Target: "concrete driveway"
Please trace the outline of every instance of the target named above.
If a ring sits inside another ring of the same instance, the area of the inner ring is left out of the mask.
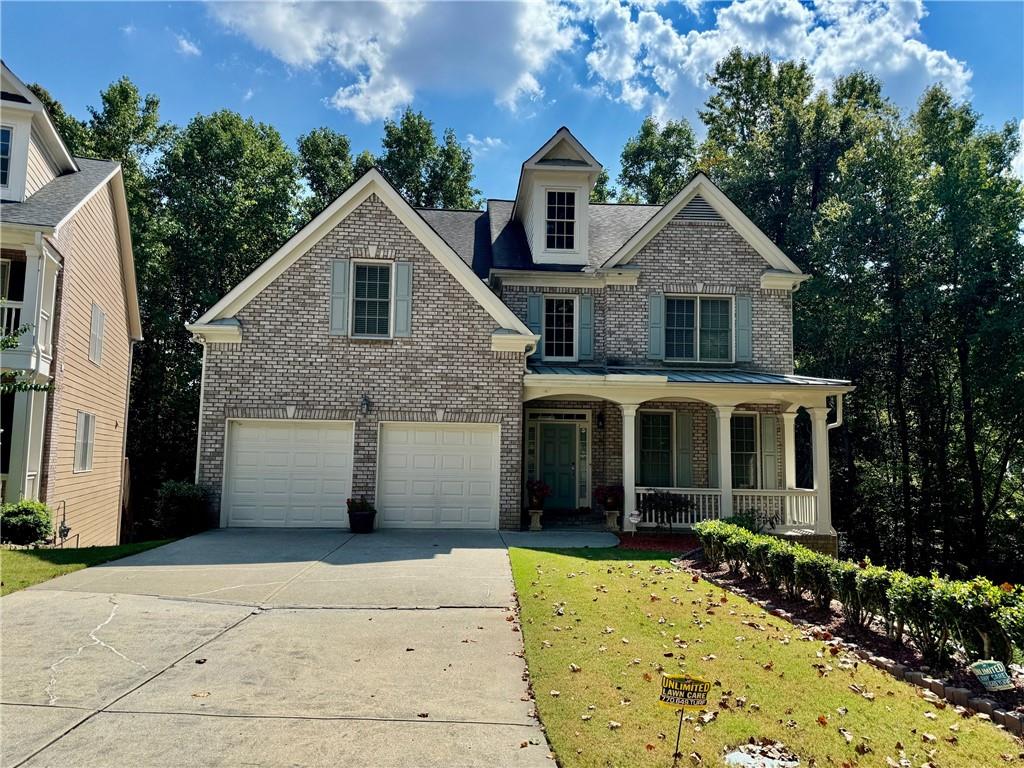
[[[513,588],[506,546],[608,546],[616,540],[608,534],[500,534],[496,532],[380,532],[364,537],[336,531],[235,529],[213,531],[103,566],[87,569],[1,599],[0,766],[223,766],[227,765],[550,766],[546,741],[530,711],[520,635],[510,620]]]

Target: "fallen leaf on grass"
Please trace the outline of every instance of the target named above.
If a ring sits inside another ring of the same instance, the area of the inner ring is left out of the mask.
[[[853,739],[853,734],[845,728],[839,728],[838,731],[844,738],[848,744],[852,743]]]
[[[828,723],[828,718],[824,715],[818,715],[817,720],[818,724],[822,727],[827,727]]]
[[[429,713],[427,712],[420,712],[422,713],[418,713],[417,717],[421,718],[425,718],[429,717]]]
[[[551,690],[550,693],[551,696],[556,698],[560,696],[560,691],[556,690]]]
[[[581,671],[581,667],[578,665],[574,663],[570,663],[569,666],[570,671],[574,673]]]
[[[611,730],[616,730],[621,728],[621,723],[616,721],[612,720],[608,724],[608,728]]]

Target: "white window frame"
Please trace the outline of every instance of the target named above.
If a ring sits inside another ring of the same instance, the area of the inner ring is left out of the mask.
[[[580,303],[578,294],[544,294],[542,298],[542,312],[541,335],[543,342],[542,359],[547,362],[577,362],[579,358],[579,325]],[[573,303],[573,356],[550,356],[547,351],[548,347],[546,340],[547,319],[546,304],[549,299],[554,300],[563,300],[570,299]]]
[[[96,417],[93,413],[82,411],[77,411],[73,470],[75,474],[84,473],[92,471],[95,443],[95,435]]]
[[[349,293],[349,338],[364,340],[386,340],[394,338],[395,315],[395,262],[376,259],[353,259],[350,264]],[[355,330],[356,284],[356,269],[358,265],[381,267],[386,267],[389,271],[389,286],[388,335],[368,334],[357,334]]]
[[[5,129],[10,131],[10,139],[8,143],[8,177],[6,182],[0,183],[0,187],[6,189],[10,188],[10,184],[13,168],[12,168],[14,152],[14,145],[15,129],[13,125],[4,124],[0,124],[0,129]]]
[[[736,355],[736,322],[735,297],[728,294],[665,294],[666,304],[664,314],[665,362],[690,363],[696,363],[726,365],[734,363]],[[700,356],[700,303],[701,299],[716,300],[728,300],[729,304],[730,325],[729,358],[725,359],[703,360]],[[667,356],[668,346],[668,312],[667,301],[677,299],[694,300],[694,358],[675,358]]]
[[[544,246],[543,250],[548,253],[559,254],[575,254],[579,252],[580,220],[579,216],[580,210],[580,190],[575,187],[545,186],[543,198],[543,229],[542,233]],[[573,248],[560,248],[548,246],[547,237],[547,222],[552,221],[569,221],[562,219],[549,219],[547,215],[548,201],[548,195],[553,192],[569,193],[573,195],[574,218],[572,220],[572,226]]]
[[[9,293],[9,287],[12,268],[12,259],[0,258],[0,298],[6,299]]]
[[[91,310],[90,331],[90,339],[88,359],[94,364],[99,366],[102,360],[105,325],[105,313],[102,308],[97,304],[93,302]]]
[[[639,472],[640,449],[642,442],[642,421],[639,417],[643,414],[667,415],[669,417],[670,431],[669,459],[670,465],[671,483],[670,487],[678,487],[677,466],[677,410],[668,408],[641,408],[637,410],[636,427],[636,444],[634,448],[634,462],[638,474]]]
[[[733,483],[733,490],[760,490],[764,488],[763,476],[764,472],[762,464],[763,460],[761,440],[761,413],[754,411],[734,411],[730,416],[730,473]],[[754,423],[755,462],[754,467],[755,476],[753,488],[738,488],[735,484],[735,474],[732,470],[733,446],[731,435],[732,418],[737,416],[744,417],[753,417]]]

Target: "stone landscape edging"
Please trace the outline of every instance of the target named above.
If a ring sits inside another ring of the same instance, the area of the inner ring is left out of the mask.
[[[872,653],[830,632],[829,642],[838,642],[861,660],[888,673],[894,677],[931,693],[962,711],[972,711],[978,716],[1019,737],[1024,735],[1024,713],[1000,709],[997,701],[981,696],[973,696],[969,689],[954,686],[939,678],[932,677],[925,672]],[[684,569],[717,586],[730,591],[756,604],[771,614],[790,622],[799,627],[815,627],[813,623],[775,606],[771,601],[759,598],[725,579],[678,564]]]

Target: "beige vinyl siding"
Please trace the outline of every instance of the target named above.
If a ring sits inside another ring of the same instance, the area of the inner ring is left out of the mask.
[[[124,286],[111,189],[109,185],[98,191],[61,229],[59,242],[73,244],[65,251],[56,349],[54,405],[48,435],[51,445],[46,501],[54,507],[61,501],[65,502],[72,538],[77,534],[81,546],[117,543],[119,529],[121,476],[130,351]],[[95,414],[94,446],[91,471],[74,472],[78,411]],[[106,317],[103,330],[103,352],[100,366],[89,361],[93,303],[101,307]]]
[[[27,169],[25,189],[25,197],[28,198],[41,188],[57,177],[57,173],[53,166],[47,158],[44,151],[37,141],[36,136],[32,135],[30,139],[28,149]]]

